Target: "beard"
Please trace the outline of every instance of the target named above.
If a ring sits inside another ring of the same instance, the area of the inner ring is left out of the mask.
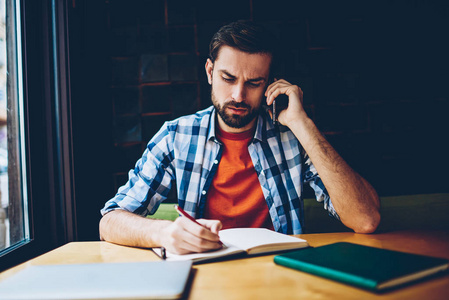
[[[252,107],[246,103],[242,102],[238,102],[233,100],[227,102],[222,105],[219,103],[214,93],[213,87],[212,85],[211,92],[211,97],[213,105],[217,111],[218,114],[226,125],[232,128],[236,128],[237,129],[242,128],[249,124],[257,116],[259,111],[259,107]],[[247,110],[247,113],[243,115],[239,115],[225,112],[227,108],[243,108]]]

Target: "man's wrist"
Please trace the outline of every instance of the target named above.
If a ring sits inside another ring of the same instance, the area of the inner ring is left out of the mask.
[[[143,240],[142,242],[143,244],[147,244],[147,246],[153,247],[158,246],[162,246],[163,242],[163,238],[165,234],[165,229],[169,226],[170,226],[172,222],[167,220],[166,220],[147,219],[150,221],[146,230],[144,230],[145,234],[142,236]]]
[[[308,116],[307,114],[303,109],[302,111],[297,113],[294,117],[289,119],[285,125],[286,126],[290,128],[290,130],[293,130],[295,128],[304,128],[309,122],[313,122],[312,121]]]

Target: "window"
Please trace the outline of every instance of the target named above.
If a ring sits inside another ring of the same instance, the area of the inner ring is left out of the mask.
[[[1,19],[0,48],[0,187],[1,194],[0,217],[0,271],[45,252],[65,243],[76,239],[76,227],[74,207],[74,191],[70,98],[70,74],[67,30],[68,26],[67,15],[68,0],[0,0]],[[6,122],[1,120],[1,116],[6,110]],[[6,133],[6,141],[1,133]]]
[[[1,0],[0,7],[0,47],[1,51],[0,64],[0,194],[1,199],[0,212],[0,250],[9,248],[26,241],[30,238],[28,210],[26,173],[24,160],[25,154],[23,111],[23,92],[22,67],[20,17],[16,12],[15,3]],[[6,9],[8,9],[8,23],[6,15]]]
[[[7,236],[9,222],[7,218],[7,208],[9,201],[8,197],[7,174],[7,144],[6,140],[7,136],[6,125],[7,118],[6,113],[7,110],[6,93],[6,24],[5,1],[1,1],[0,4],[0,251],[9,246],[9,236]]]

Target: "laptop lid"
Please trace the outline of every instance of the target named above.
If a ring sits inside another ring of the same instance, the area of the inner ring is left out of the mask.
[[[58,265],[37,265],[31,266],[7,278],[0,282],[0,299],[25,299],[29,300],[38,299],[158,299],[177,299],[182,296],[187,284],[192,265],[191,261],[175,262],[158,261],[154,262],[106,263]]]

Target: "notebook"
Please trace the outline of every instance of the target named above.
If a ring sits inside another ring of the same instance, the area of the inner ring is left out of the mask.
[[[224,245],[222,249],[201,253],[195,253],[179,255],[167,252],[167,261],[175,261],[190,260],[196,263],[228,258],[236,256],[241,256],[261,254],[278,252],[295,249],[304,248],[309,246],[306,240],[283,234],[264,228],[233,228],[219,231],[220,239]],[[160,247],[152,249],[157,255],[162,256]]]
[[[383,249],[343,242],[323,246],[296,251],[280,255],[274,257],[274,262],[277,264],[302,271],[334,280],[372,291],[381,291],[402,285],[448,269],[449,263],[449,259],[438,258]]]
[[[37,265],[31,266],[5,279],[0,282],[0,299],[24,299],[28,300],[43,299],[49,300],[56,299],[177,299],[181,297],[186,287],[191,269],[191,262],[171,262],[157,261],[154,262],[75,264],[67,265]]]

